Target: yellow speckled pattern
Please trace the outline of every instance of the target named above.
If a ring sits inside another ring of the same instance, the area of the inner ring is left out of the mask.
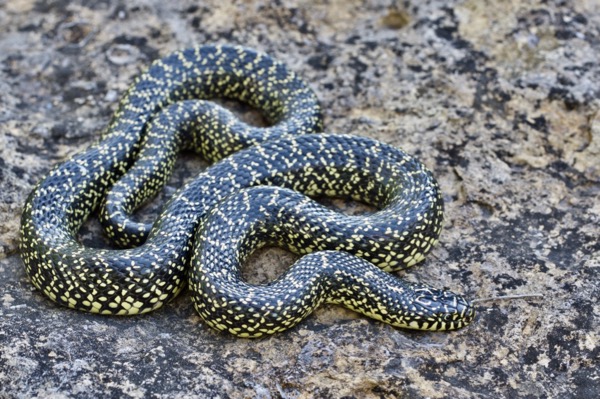
[[[425,285],[408,283],[388,273],[419,263],[436,243],[441,229],[443,206],[436,181],[420,162],[400,150],[368,138],[320,133],[323,119],[315,95],[293,72],[268,56],[242,47],[205,46],[174,53],[153,63],[131,86],[100,142],[54,168],[35,188],[27,200],[22,217],[21,254],[32,283],[53,301],[75,309],[106,314],[128,315],[153,311],[177,295],[188,281],[197,311],[210,326],[244,337],[256,337],[282,331],[298,323],[323,301],[337,303],[395,326],[428,330],[449,330],[465,326],[475,314],[471,305],[464,297]],[[147,199],[156,194],[170,176],[176,156],[181,149],[192,149],[214,164],[181,189],[170,200],[153,226],[137,222],[129,216]],[[254,250],[265,245],[279,245],[304,256],[285,275],[269,285],[253,286],[241,280],[239,266]],[[76,233],[85,219],[100,206],[100,218],[108,237],[124,250],[87,248],[76,241]],[[207,100],[216,97],[234,98],[260,109],[272,125],[266,129],[244,124],[230,112]],[[306,196],[341,196],[369,203],[380,211],[364,216],[348,216],[326,209]]]

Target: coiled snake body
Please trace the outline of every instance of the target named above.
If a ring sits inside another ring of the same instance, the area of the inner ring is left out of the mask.
[[[122,101],[109,127],[98,143],[54,168],[33,190],[23,210],[20,247],[26,270],[33,284],[53,301],[70,308],[106,314],[128,315],[152,311],[173,299],[188,281],[195,307],[209,326],[244,337],[256,337],[284,330],[298,323],[322,302],[337,303],[395,326],[428,330],[452,330],[466,325],[474,316],[473,306],[462,296],[421,284],[408,283],[386,272],[399,270],[421,261],[437,240],[441,227],[443,206],[436,181],[420,162],[400,150],[371,139],[345,135],[323,134],[320,108],[312,91],[282,64],[261,53],[239,47],[205,46],[176,53],[154,62],[146,72],[138,77]],[[130,216],[143,202],[159,191],[170,175],[177,152],[187,148],[195,151],[211,162],[217,162],[172,196],[154,225],[140,224]],[[277,280],[267,285],[250,285],[241,279],[239,267],[256,248],[274,244],[305,255]],[[100,219],[109,238],[124,249],[87,248],[76,240],[77,231],[88,216],[100,206]],[[202,98],[232,97],[260,109],[272,125],[261,129],[245,124],[225,109]],[[377,213],[350,217],[328,209],[308,197],[320,195],[352,198],[378,207]]]

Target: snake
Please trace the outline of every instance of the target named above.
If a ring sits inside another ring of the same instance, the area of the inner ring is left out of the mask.
[[[134,315],[158,310],[188,286],[195,309],[208,326],[241,337],[254,338],[281,332],[298,324],[323,303],[338,304],[394,327],[432,331],[453,330],[466,326],[474,317],[474,309],[467,297],[423,283],[410,282],[392,273],[418,264],[438,241],[443,219],[443,200],[434,176],[421,162],[401,149],[367,137],[323,132],[323,114],[316,96],[309,86],[283,63],[262,52],[239,46],[203,45],[172,53],[153,62],[130,86],[108,126],[96,143],[52,168],[34,188],[25,203],[21,219],[20,252],[29,279],[36,288],[57,304],[82,311],[110,315]],[[195,152],[211,164],[172,195],[153,224],[140,222],[134,212],[162,190],[173,170],[178,153],[188,150]],[[253,285],[244,279],[240,270],[255,250],[276,245],[301,257],[274,281]],[[112,245],[103,249],[84,245],[76,238],[82,225],[93,214],[97,215]],[[246,123],[214,99],[233,99],[257,109],[266,118],[266,128]],[[348,215],[319,203],[319,197],[337,197],[366,203],[376,210],[358,215]]]

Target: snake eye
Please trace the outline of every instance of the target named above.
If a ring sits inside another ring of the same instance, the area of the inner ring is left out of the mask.
[[[443,315],[443,321],[448,322],[450,322],[454,320],[456,315],[457,314],[451,313],[447,313]]]

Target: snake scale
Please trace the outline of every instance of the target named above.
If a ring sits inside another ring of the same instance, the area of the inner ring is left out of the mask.
[[[104,314],[129,315],[153,311],[175,297],[188,283],[197,313],[212,327],[243,337],[258,337],[285,330],[297,324],[323,302],[336,303],[393,326],[425,330],[453,330],[467,325],[475,315],[472,304],[462,296],[423,284],[409,283],[389,273],[419,263],[437,241],[442,226],[443,206],[437,183],[430,172],[416,159],[397,148],[365,137],[322,133],[322,117],[318,101],[309,87],[283,64],[262,53],[236,46],[202,46],[174,53],[154,62],[131,86],[99,142],[53,168],[29,195],[22,214],[20,251],[31,283],[56,303],[79,310]],[[177,153],[186,149],[195,151],[213,164],[172,196],[153,225],[137,222],[132,213],[160,190],[170,176]],[[270,284],[252,285],[241,279],[240,267],[254,250],[272,244],[303,255],[288,271]],[[79,243],[76,235],[83,222],[97,209],[106,234],[115,244],[115,249],[90,248]],[[264,128],[249,126],[209,98],[234,98],[260,110],[271,126]],[[310,198],[322,196],[351,198],[378,208],[371,214],[352,216],[333,211]]]

